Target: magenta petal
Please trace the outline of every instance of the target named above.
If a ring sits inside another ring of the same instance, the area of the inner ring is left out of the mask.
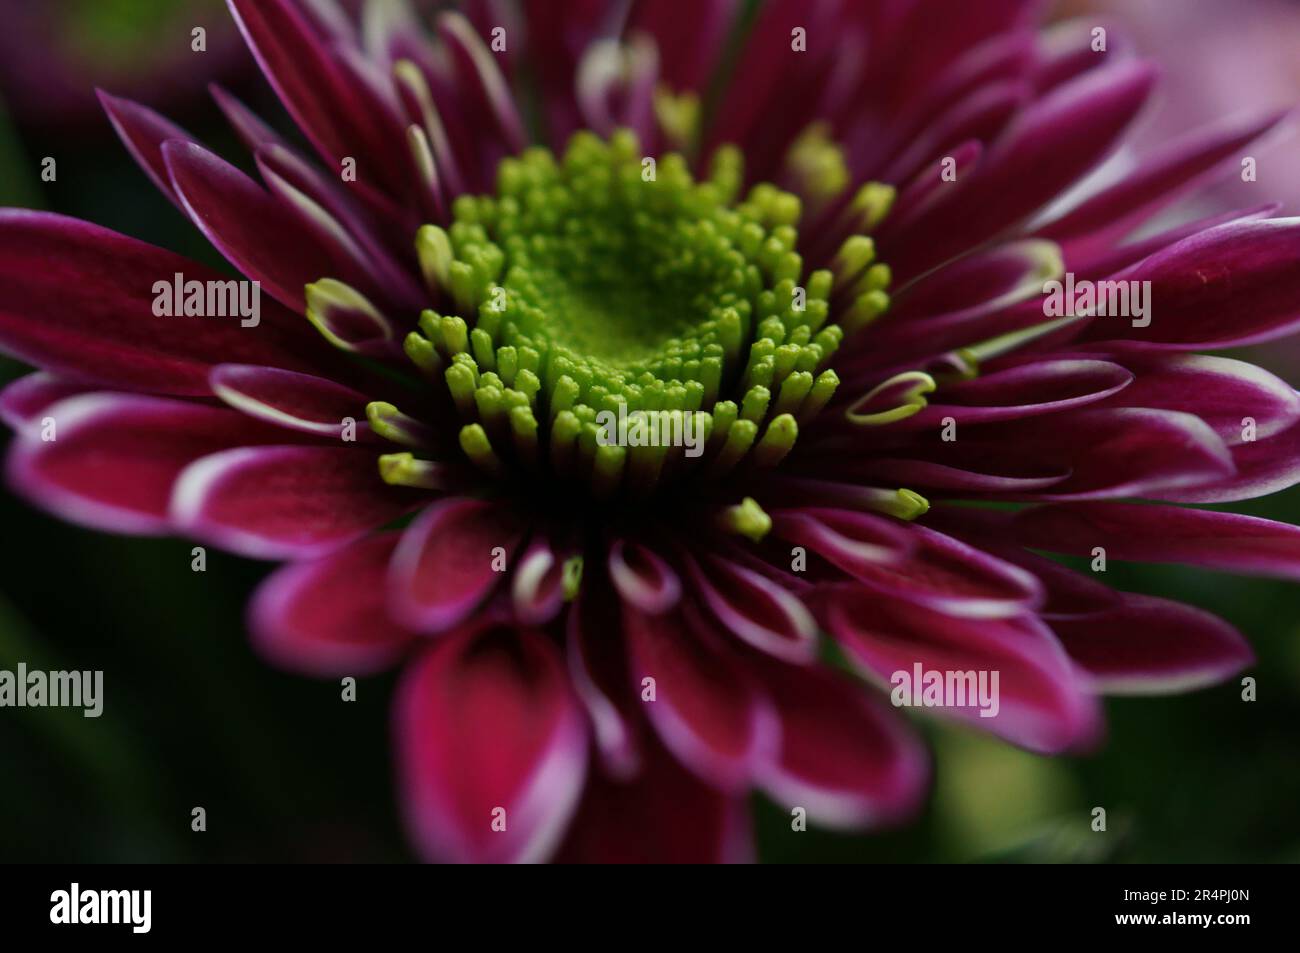
[[[799,0],[778,0],[763,5],[755,15],[729,74],[708,136],[707,151],[723,143],[737,143],[745,147],[747,173],[760,179],[771,177],[773,162],[779,158],[781,145],[790,141],[806,123],[810,105],[819,97],[828,75],[827,62],[834,54],[833,43],[810,43],[806,51],[791,55],[792,29],[804,27],[807,36],[834,37],[842,27],[839,4],[808,4]]]
[[[970,618],[995,618],[1020,614],[1041,604],[1042,592],[1033,575],[957,539],[916,524],[904,526],[867,514],[815,509],[802,512],[797,521],[782,512],[774,529],[784,538],[801,543],[885,598],[905,600],[948,614]],[[876,524],[906,534],[906,544],[876,552],[877,545],[863,540],[863,530]]]
[[[422,852],[430,859],[457,862],[535,862],[547,860],[561,840],[581,794],[587,765],[586,727],[555,646],[540,632],[491,627],[460,631],[432,649],[404,675],[394,709],[396,739],[407,822]]]
[[[866,571],[875,566],[898,563],[914,543],[904,526],[874,514],[832,508],[824,506],[775,511],[772,515],[774,534],[779,538],[811,550],[846,572]]]
[[[1002,557],[1033,573],[1043,586],[1046,596],[1039,615],[1049,623],[1056,618],[1083,615],[1112,608],[1121,600],[1122,593],[1097,580],[1095,574],[1078,572],[1060,563],[1025,550],[1003,544],[1006,535],[999,534],[998,540],[986,543]]]
[[[1116,65],[1099,68],[1061,85],[1026,108],[1007,130],[986,152],[978,168],[957,184],[958,196],[930,214],[919,218],[887,248],[885,257],[900,277],[911,277],[1004,230],[1051,200],[1101,161],[1144,102],[1153,83],[1154,73],[1148,65],[1122,61]],[[990,203],[989,195],[1001,197]]]
[[[1300,527],[1244,515],[1170,506],[1093,502],[1046,505],[1021,511],[1010,520],[1009,533],[1022,545],[1032,548],[1091,557],[1094,547],[1103,547],[1109,559],[1145,562],[1175,562],[1223,570],[1300,579]]]
[[[390,590],[394,614],[401,621],[419,631],[443,631],[466,619],[506,577],[507,571],[518,571],[511,561],[525,531],[507,505],[460,497],[444,499],[427,508],[404,533],[391,565]]]
[[[998,467],[1036,467],[1043,471],[1068,471],[1068,477],[1040,492],[1023,494],[1024,498],[1069,499],[1145,496],[1211,484],[1232,475],[1235,468],[1234,455],[1215,432],[1200,418],[1187,413],[1132,407],[1098,409],[1087,407],[1050,416],[971,427],[955,441],[943,445],[937,440],[922,453],[958,469],[996,459]]]
[[[1091,675],[1096,689],[1110,694],[1154,694],[1183,692],[1224,681],[1255,660],[1249,646],[1235,628],[1207,612],[1176,602],[1124,592],[1118,607],[1089,614],[1054,617],[1048,621],[1072,659]]]
[[[871,690],[832,671],[816,667],[793,667],[765,661],[758,668],[781,722],[780,753],[760,783],[785,809],[804,808],[810,821],[827,827],[844,829],[893,824],[906,819],[919,807],[930,777],[925,750],[897,713],[891,712],[873,698]]]
[[[1032,92],[1022,79],[983,85],[947,105],[935,115],[928,117],[921,136],[909,142],[904,152],[892,160],[889,167],[880,177],[883,181],[892,182],[908,181],[926,169],[934,170],[945,155],[950,155],[953,148],[967,141],[992,141],[1000,134],[1014,115],[1025,106]]]
[[[358,269],[367,276],[360,279],[361,290],[376,297],[383,303],[418,311],[425,302],[425,293],[414,277],[414,261],[403,262],[394,255],[392,247],[412,257],[413,247],[411,236],[416,226],[408,222],[392,223],[389,244],[385,245],[384,232],[362,213],[341,183],[333,182],[314,166],[289,148],[271,143],[256,149],[256,164],[268,189],[311,226],[316,226],[325,246],[349,269]],[[331,277],[347,279],[349,275],[341,273]]]
[[[194,137],[156,112],[129,100],[112,96],[99,89],[97,95],[117,133],[131,154],[156,186],[176,204],[181,202],[171,183],[161,151],[162,144],[168,140],[194,141]]]
[[[1107,68],[1114,60],[1122,62],[1132,57],[1134,44],[1131,39],[1113,25],[1093,16],[1083,16],[1052,24],[1037,34],[1033,76],[1036,89],[1042,91],[1051,90],[1070,80],[1092,71]],[[1107,49],[1103,55],[1092,48],[1092,32],[1099,24],[1107,29]]]
[[[648,2],[635,4],[631,14],[630,31],[646,33],[655,40],[661,63],[660,70],[665,82],[676,92],[702,90],[714,71],[721,49],[725,44],[739,6],[738,0],[703,0],[692,5],[690,16],[682,16],[679,9],[670,4]]]
[[[6,385],[0,393],[0,419],[15,430],[21,430],[36,420],[46,408],[63,399],[87,391],[87,386],[44,372],[34,372],[19,378]]]
[[[816,656],[816,625],[812,616],[797,596],[755,571],[710,555],[701,555],[699,559],[687,557],[692,576],[703,602],[726,630],[753,647],[789,662],[808,663]]]
[[[41,427],[29,431],[14,442],[8,461],[9,478],[17,490],[41,506],[82,525],[122,533],[165,533],[172,527],[167,508],[175,479],[197,457],[232,445],[265,441],[274,432],[233,411],[174,400],[112,393],[93,393],[70,397],[44,409],[54,425],[54,440],[41,440]]]
[[[969,35],[959,39],[959,48],[951,51],[951,57],[941,56],[942,65],[931,77],[927,70],[926,82],[908,93],[921,93],[911,98],[906,109],[896,124],[899,142],[904,146],[929,125],[932,117],[939,113],[949,104],[979,89],[1024,79],[1028,74],[1035,56],[1034,45],[1036,37],[1032,29],[999,25],[999,29],[985,39],[975,43]],[[915,56],[900,49],[895,52],[911,64]],[[920,8],[914,8],[922,19],[929,19]],[[850,101],[847,105],[852,110],[858,103]],[[929,41],[929,30],[924,26]]]
[[[269,293],[286,306],[298,311],[305,310],[304,286],[334,273],[331,260],[312,236],[268,192],[243,173],[199,145],[173,140],[163,145],[162,152],[174,186],[190,218],[221,253],[247,277],[261,282]]]
[[[1041,228],[1037,233],[1062,244],[1067,260],[1074,261],[1076,255],[1087,255],[1109,248],[1113,243],[1152,215],[1205,173],[1229,158],[1238,155],[1244,147],[1276,125],[1283,115],[1276,114],[1226,128],[1195,132],[1190,139],[1173,143],[1145,161],[1138,169]]]
[[[681,595],[681,585],[678,575],[669,564],[649,548],[633,541],[617,540],[610,545],[608,556],[608,569],[610,577],[621,598],[643,612],[660,613],[667,611],[676,605]]]
[[[1300,270],[1294,266],[1300,255],[1300,218],[1234,222],[1197,233],[1112,276],[1115,281],[1150,281],[1150,326],[1134,327],[1128,318],[1094,317],[1082,336],[1091,341],[1121,340],[1129,347],[1174,350],[1217,348],[1263,342],[1291,333],[1300,323]]]
[[[327,161],[335,161],[348,154],[349,128],[346,119],[352,110],[355,94],[347,88],[329,55],[327,45],[330,38],[313,30],[314,23],[290,0],[228,0],[235,21],[268,80],[295,121]]]
[[[155,282],[172,283],[176,273],[188,280],[229,280],[210,269],[166,251],[85,222],[49,213],[0,209],[0,348],[24,360],[72,376],[107,382],[128,389],[187,395],[208,395],[207,373],[220,360],[308,370],[313,354],[323,354],[325,346],[304,331],[296,335],[285,330],[288,319],[301,326],[303,319],[289,315],[272,302],[263,301],[262,321],[255,327],[241,327],[240,318],[155,316]]]
[[[1045,597],[1037,613],[1044,618],[1066,615],[1085,614],[1112,607],[1118,602],[1119,594],[1090,573],[1080,573],[1060,563],[1038,555],[1018,545],[1009,529],[1014,512],[980,509],[957,506],[941,506],[930,510],[927,521],[960,538],[979,549],[1030,572],[1040,583]]]
[[[935,326],[945,326],[958,317],[972,318],[1023,300],[1041,298],[1043,281],[1056,274],[1060,266],[1059,251],[1050,243],[1028,239],[1020,239],[992,245],[942,266],[900,292],[890,308],[890,320],[871,327],[874,340],[909,341],[916,337],[925,338]]]
[[[838,365],[847,369],[840,374],[848,381],[857,383],[857,374],[875,368],[905,365],[908,370],[944,351],[987,341],[1007,332],[1043,322],[1042,299],[1043,282],[1059,273],[1062,264],[1058,248],[1042,240],[1014,240],[974,252],[935,270],[899,293],[896,309],[892,304],[889,320],[870,325],[863,334],[864,344]]]
[[[879,230],[882,238],[882,243],[892,239],[895,234],[905,237],[914,222],[937,213],[944,207],[960,198],[961,193],[956,187],[956,182],[965,181],[982,162],[985,147],[983,143],[973,140],[962,143],[953,149],[950,154],[955,181],[947,181],[932,168],[923,169],[911,180],[901,185],[893,208]]]
[[[605,772],[611,777],[623,780],[633,777],[641,768],[641,746],[635,734],[640,718],[638,695],[629,690],[629,668],[620,615],[621,605],[606,585],[601,585],[588,576],[567,616],[567,652],[570,681],[584,706],[593,732],[593,741]]]
[[[1287,383],[1259,367],[1240,361],[1211,355],[1158,352],[1129,353],[1113,357],[1137,375],[1130,387],[1106,401],[1108,405],[1153,408],[1190,413],[1201,419],[1230,447],[1251,440],[1270,438],[1288,429],[1300,420],[1300,395]],[[1248,435],[1244,425],[1247,420],[1253,422]]]
[[[511,595],[517,618],[526,625],[540,625],[555,617],[564,604],[564,562],[571,553],[556,548],[550,539],[540,535],[529,544],[512,576]]]
[[[978,703],[917,709],[955,718],[1029,749],[1049,753],[1061,752],[1091,740],[1098,723],[1098,711],[1087,686],[1054,634],[1033,614],[990,620],[957,619],[900,602],[885,600],[866,590],[845,587],[827,595],[824,624],[855,664],[887,690],[899,688],[898,672],[912,680],[917,666],[925,672],[987,672],[986,683],[991,691],[993,672],[999,673],[994,714],[984,715]]]
[[[276,571],[259,588],[250,606],[250,626],[257,649],[275,664],[300,673],[324,677],[363,676],[388,668],[403,655],[415,636],[390,618],[386,610],[386,578],[388,563],[399,536],[395,532],[368,537],[316,560],[291,564]]]
[[[624,623],[631,663],[632,690],[639,694],[646,715],[666,747],[684,764],[716,788],[738,794],[747,789],[761,765],[771,757],[779,732],[770,707],[735,656],[716,640],[699,618],[690,614],[653,616],[625,608]],[[652,680],[654,698],[647,699],[647,679]]]
[[[255,152],[263,146],[272,145],[289,148],[284,139],[242,102],[218,84],[212,83],[209,88],[210,92],[226,119],[247,149],[251,152]]]
[[[213,392],[228,405],[248,415],[276,426],[336,439],[342,438],[346,421],[350,419],[355,427],[356,437],[375,439],[366,418],[366,406],[369,400],[365,395],[325,378],[272,368],[251,365],[223,364],[213,369],[210,379]]]
[[[866,461],[852,468],[851,473],[876,483],[891,484],[923,489],[936,489],[954,491],[965,494],[1005,494],[1013,498],[1021,497],[1059,484],[1070,475],[1068,466],[1059,465],[1055,468],[1037,467],[1028,460],[1020,473],[1009,468],[1003,472],[986,472],[992,467],[1006,467],[1006,461],[998,460],[971,461],[961,466],[951,466],[920,460],[882,458]]]
[[[899,431],[941,428],[949,416],[960,425],[1022,419],[1058,412],[1099,402],[1123,393],[1136,376],[1120,364],[1106,361],[1077,359],[1041,359],[986,374],[942,389],[921,411],[892,426]],[[1132,404],[1146,406],[1139,398],[1134,398]]]
[[[1223,225],[1270,219],[1280,207],[1277,202],[1219,213],[1193,220],[1159,232],[1149,237],[1128,242],[1120,246],[1108,245],[1089,255],[1076,254],[1070,261],[1070,268],[1078,278],[1098,279],[1107,277],[1133,265],[1160,251],[1201,232]]]
[[[560,863],[639,864],[682,864],[749,863],[755,859],[747,799],[719,792],[689,773],[656,744],[649,747],[643,772],[630,782],[618,783],[592,771],[585,795],[556,859]],[[686,816],[692,820],[688,825],[681,822]]]
[[[1300,484],[1300,423],[1273,437],[1247,442],[1231,448],[1233,472],[1224,476],[1189,486],[1166,488],[1147,494],[1152,498],[1183,503],[1218,503],[1257,498]]]
[[[255,558],[274,559],[312,558],[337,548],[394,519],[415,506],[423,497],[415,491],[385,485],[380,478],[376,455],[366,448],[322,446],[272,446],[264,447],[239,447],[203,457],[186,468],[175,484],[170,510],[175,527],[232,551]]]
[[[474,89],[477,97],[494,121],[497,129],[511,153],[521,152],[529,141],[518,108],[495,58],[469,21],[459,13],[449,12],[441,15],[438,21],[439,34],[452,52],[464,76],[468,78],[467,87]]]

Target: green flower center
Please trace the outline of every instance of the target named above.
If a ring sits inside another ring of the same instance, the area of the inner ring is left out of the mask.
[[[540,147],[500,163],[497,195],[459,198],[450,227],[424,226],[416,239],[421,263],[430,284],[443,290],[442,311],[427,310],[405,344],[407,354],[427,373],[442,373],[463,420],[460,445],[474,462],[491,473],[520,466],[591,484],[598,496],[645,496],[664,481],[688,475],[717,478],[741,464],[768,468],[781,460],[797,440],[799,425],[821,411],[839,381],[826,364],[848,330],[873,318],[887,307],[888,268],[871,264],[871,241],[859,235],[845,244],[832,270],[806,272],[797,248],[800,199],[764,183],[737,201],[743,177],[739,152],[726,148],[715,153],[707,180],[696,181],[680,154],[644,158],[634,135],[620,131],[607,142],[585,132],[575,135],[561,161]],[[888,192],[877,185],[858,196],[877,216]],[[830,320],[832,294],[844,290],[851,305],[838,322]]]

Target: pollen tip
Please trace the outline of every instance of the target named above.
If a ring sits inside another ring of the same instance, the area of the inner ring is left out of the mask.
[[[905,488],[900,488],[897,493],[898,501],[898,511],[895,515],[904,520],[913,520],[925,514],[929,510],[930,506],[928,499],[913,491]]]
[[[562,583],[565,602],[571,602],[576,598],[580,590],[584,567],[584,558],[580,555],[574,555],[564,561],[562,568]]]
[[[852,208],[858,219],[857,226],[864,231],[871,231],[885,219],[891,209],[897,193],[894,187],[880,182],[872,181],[864,184],[854,197]]]
[[[752,497],[745,497],[741,503],[727,507],[721,514],[722,525],[728,531],[744,536],[757,543],[767,535],[772,526],[772,519]]]
[[[424,438],[424,425],[403,413],[393,404],[382,401],[373,401],[366,405],[366,415],[372,429],[378,435],[393,442],[414,447],[425,447],[427,442]]]
[[[492,448],[490,441],[486,432],[480,424],[475,423],[463,426],[459,434],[459,442],[463,450],[473,463],[486,471],[495,475],[501,472],[501,462]]]

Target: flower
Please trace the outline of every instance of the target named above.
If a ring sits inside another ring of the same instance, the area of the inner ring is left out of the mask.
[[[1192,606],[1114,590],[1038,551],[1300,576],[1300,532],[1285,524],[1172,503],[1229,503],[1300,481],[1300,399],[1286,383],[1242,362],[1193,352],[1283,337],[1300,321],[1300,223],[1262,206],[1126,240],[1144,221],[1278,122],[1275,116],[1191,136],[1071,203],[1060,199],[1114,148],[1152,89],[1153,73],[1115,38],[1102,50],[1087,23],[1036,33],[1032,3],[768,3],[750,17],[732,0],[619,4],[525,2],[520,22],[485,1],[439,16],[430,36],[399,2],[368,3],[361,27],[322,0],[230,0],[241,33],[318,158],[316,164],[220,88],[214,96],[255,158],[253,179],[144,106],[103,94],[104,109],[145,172],[268,300],[234,315],[224,275],[89,223],[18,209],[0,214],[0,345],[42,369],[8,387],[0,403],[18,433],[7,467],[14,487],[67,519],[121,533],[178,533],[251,557],[287,561],[257,591],[249,617],[258,649],[279,665],[325,677],[360,676],[403,663],[394,716],[401,793],[413,840],[426,857],[450,860],[737,860],[750,856],[745,799],[755,787],[816,824],[849,829],[905,821],[926,791],[925,748],[883,695],[910,672],[997,674],[996,713],[967,699],[939,711],[1040,753],[1073,751],[1097,741],[1100,694],[1184,690],[1229,678],[1252,658],[1236,630]],[[1043,291],[1063,277],[1070,288],[1131,289],[1133,321],[1091,303],[1047,318]],[[687,441],[698,423],[698,453],[647,438],[650,421]],[[600,416],[618,411],[640,422],[615,442]]]

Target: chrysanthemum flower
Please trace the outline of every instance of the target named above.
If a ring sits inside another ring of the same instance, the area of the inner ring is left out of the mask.
[[[1100,694],[1181,691],[1230,677],[1252,657],[1239,633],[1201,610],[1113,589],[1041,551],[1300,576],[1300,534],[1289,525],[1175,504],[1228,502],[1266,494],[1300,481],[1300,402],[1291,387],[1254,366],[1193,352],[1280,337],[1300,323],[1300,220],[1272,219],[1267,205],[1124,240],[1215,165],[1234,161],[1277,117],[1192,136],[1074,202],[1057,201],[1110,153],[1147,98],[1153,74],[1112,35],[1100,51],[1089,23],[1037,33],[1028,2],[770,2],[748,17],[736,1],[475,3],[426,30],[396,2],[370,2],[359,25],[324,0],[231,0],[231,11],[267,78],[317,154],[315,162],[220,89],[215,98],[254,155],[250,176],[144,106],[103,95],[107,113],[143,169],[264,297],[259,320],[154,314],[155,283],[223,278],[169,252],[80,221],[15,209],[0,217],[0,343],[41,369],[4,392],[3,413],[18,431],[8,475],[28,498],[71,520],[121,533],[184,535],[250,557],[288,561],[258,591],[249,614],[256,644],[270,660],[313,675],[343,677],[406,666],[393,713],[401,796],[415,843],[430,859],[741,859],[749,855],[746,803],[753,789],[834,829],[900,822],[919,805],[929,776],[925,750],[886,696],[895,671],[997,671],[1001,700],[994,718],[971,704],[940,711],[1036,752],[1066,752],[1097,740]],[[1150,324],[1087,312],[1045,317],[1043,285],[1069,271],[1078,280],[1150,281]],[[694,448],[606,441],[602,412],[701,426]]]

